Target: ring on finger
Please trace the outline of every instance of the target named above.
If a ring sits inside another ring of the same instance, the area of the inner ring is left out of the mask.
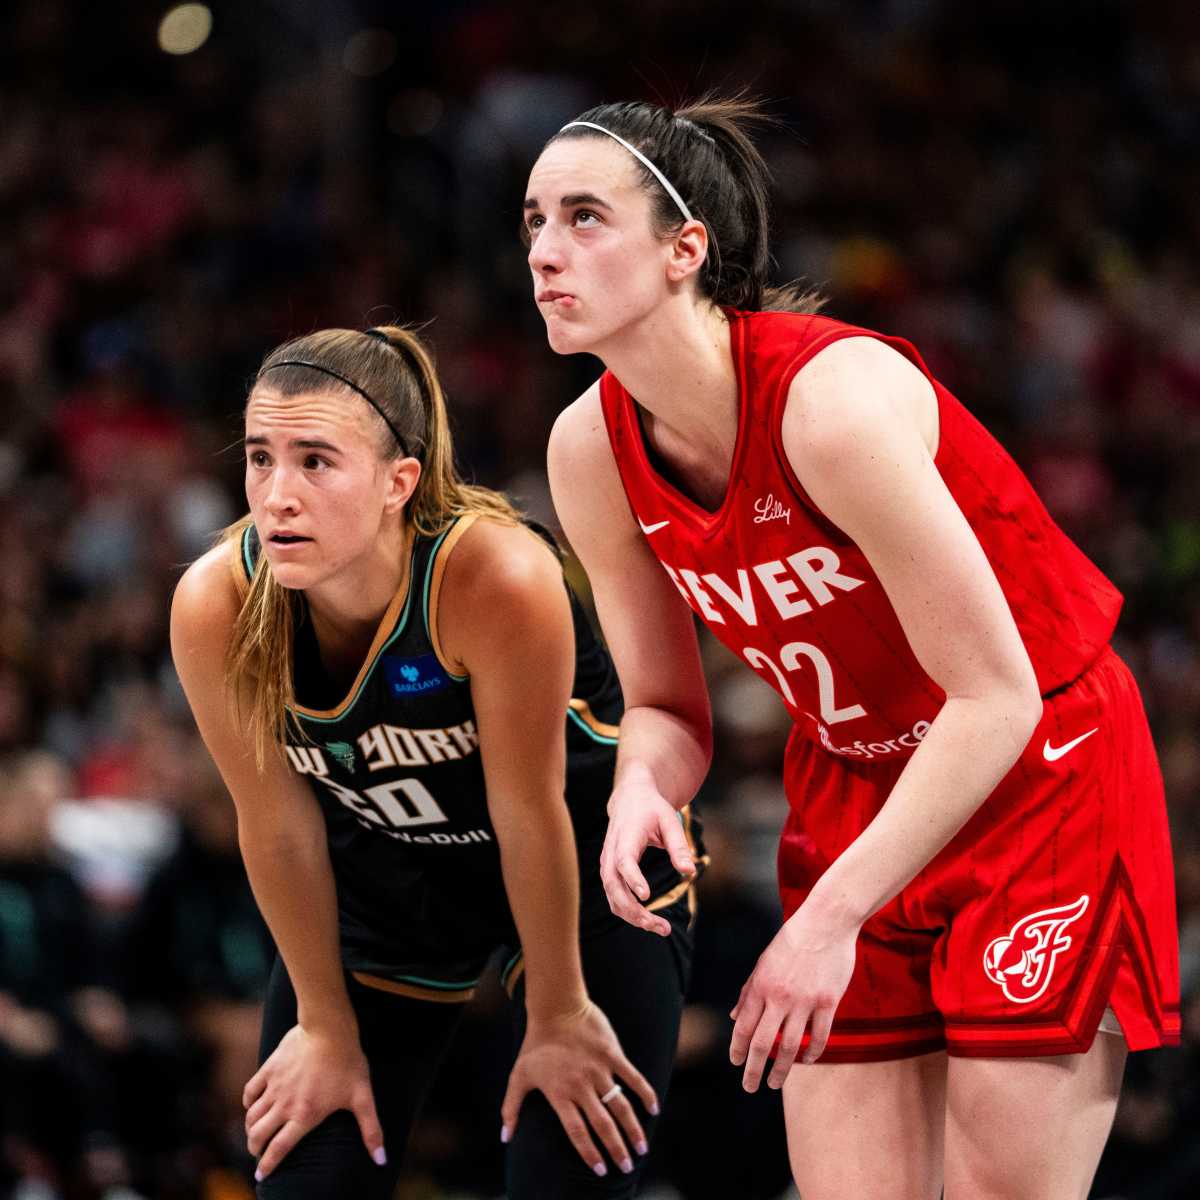
[[[618,1083],[614,1083],[610,1089],[599,1098],[602,1104],[607,1105],[614,1099],[623,1092],[622,1086]]]

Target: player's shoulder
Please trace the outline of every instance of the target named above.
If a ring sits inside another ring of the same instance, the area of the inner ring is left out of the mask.
[[[561,412],[553,424],[549,444],[550,461],[579,462],[600,455],[612,456],[605,424],[601,396],[601,380],[597,380]]]
[[[836,458],[852,445],[862,445],[906,426],[920,426],[925,406],[935,402],[929,380],[908,358],[879,338],[863,333],[838,339],[822,349],[799,369],[789,385],[784,418],[784,440],[808,459]]]
[[[526,524],[485,516],[475,518],[457,541],[446,567],[446,586],[449,591],[478,600],[487,597],[490,602],[503,604],[507,600],[521,602],[549,587],[562,589],[562,571],[560,562],[553,548]]]
[[[551,547],[526,525],[484,516],[476,517],[457,540],[444,567],[435,618],[446,661],[456,664],[455,672],[474,675],[486,664],[496,662],[515,641],[534,644],[544,630],[569,620],[569,606],[560,561]]]
[[[547,455],[548,471],[555,504],[569,536],[575,537],[563,508],[603,512],[606,520],[629,520],[615,454],[606,423],[601,397],[601,380],[597,380],[559,415],[551,432]]]
[[[240,537],[226,537],[189,565],[176,587],[172,601],[172,628],[196,635],[219,634],[232,628],[241,606],[242,594],[238,586],[237,572],[242,571]]]

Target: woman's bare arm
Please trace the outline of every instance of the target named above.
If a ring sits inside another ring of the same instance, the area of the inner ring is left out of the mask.
[[[200,731],[237,807],[240,848],[252,889],[285,964],[297,998],[298,1024],[307,1047],[303,1057],[321,1065],[289,1074],[289,1081],[273,1080],[272,1057],[246,1086],[251,1152],[264,1152],[258,1169],[266,1176],[306,1131],[335,1108],[351,1108],[359,1118],[368,1151],[382,1153],[382,1140],[340,961],[335,890],[322,813],[310,789],[292,773],[281,752],[271,749],[262,772],[257,769],[254,748],[226,682],[224,662],[240,603],[230,572],[227,543],[194,562],[180,581],[171,608],[171,643],[176,669]],[[264,1093],[272,1088],[279,1093],[276,1104],[263,1105]]]
[[[641,907],[650,894],[637,862],[648,845],[664,846],[680,872],[694,872],[691,854],[674,813],[690,802],[706,775],[712,754],[711,712],[691,612],[648,547],[624,495],[603,423],[597,384],[565,411],[555,424],[549,447],[549,473],[556,509],[563,528],[587,572],[605,637],[620,678],[626,706],[621,726],[616,779],[610,807],[610,828],[601,871],[612,910],[630,923],[667,936],[670,925]]]

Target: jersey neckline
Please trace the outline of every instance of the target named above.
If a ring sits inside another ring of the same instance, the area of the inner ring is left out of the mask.
[[[341,702],[332,708],[323,710],[309,707],[297,702],[288,707],[296,715],[312,721],[333,722],[342,719],[355,704],[384,651],[405,632],[413,605],[413,598],[417,591],[415,576],[418,552],[421,542],[420,535],[414,535],[410,551],[409,569],[406,581],[397,590],[380,620],[370,646],[348,691]],[[439,544],[448,529],[437,538]]]
[[[749,406],[744,376],[747,315],[733,308],[721,307],[728,321],[730,336],[730,349],[736,376],[737,427],[729,472],[722,497],[715,509],[707,509],[659,472],[650,457],[635,397],[613,376],[620,387],[622,402],[626,407],[631,436],[640,467],[659,491],[700,529],[702,536],[710,536],[718,531],[728,516],[748,437]],[[651,521],[659,518],[648,515]],[[644,514],[637,514],[639,521]]]

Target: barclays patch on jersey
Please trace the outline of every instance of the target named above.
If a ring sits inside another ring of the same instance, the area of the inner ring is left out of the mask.
[[[408,658],[396,656],[384,656],[383,665],[390,691],[395,695],[419,695],[439,690],[449,685],[450,680],[434,654],[427,654],[416,657]]]

